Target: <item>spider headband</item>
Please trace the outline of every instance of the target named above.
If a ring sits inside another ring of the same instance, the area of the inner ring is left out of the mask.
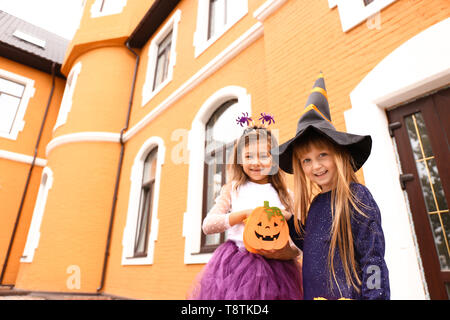
[[[249,117],[247,112],[243,112],[241,116],[236,119],[237,124],[239,124],[242,128],[245,124],[248,128],[255,127],[255,123],[251,117]],[[275,123],[275,121],[272,115],[268,113],[264,113],[259,114],[262,116],[257,120],[261,121],[262,126],[266,128],[269,125],[273,123],[271,122]]]

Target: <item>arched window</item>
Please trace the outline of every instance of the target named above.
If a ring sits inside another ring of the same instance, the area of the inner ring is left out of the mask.
[[[221,188],[226,182],[226,165],[230,157],[233,147],[235,139],[240,135],[240,130],[236,130],[236,115],[240,113],[236,108],[238,99],[230,99],[224,103],[215,111],[206,124],[205,133],[205,154],[204,175],[202,220],[214,204],[214,201],[219,194]],[[202,247],[201,252],[211,252],[219,245],[225,241],[226,237],[225,233],[205,235],[202,232]]]
[[[130,192],[126,225],[124,230],[123,237],[122,265],[149,265],[153,264],[154,249],[158,234],[158,227],[159,223],[158,214],[158,204],[162,167],[164,163],[165,150],[164,141],[159,137],[150,137],[143,145],[136,156],[132,167],[130,180],[131,180]]]
[[[153,148],[144,161],[143,176],[141,188],[139,209],[136,227],[136,233],[134,249],[134,257],[146,256],[147,252],[148,234],[149,234],[152,212],[152,208],[154,193],[155,178],[157,161],[157,148]]]
[[[189,169],[187,207],[183,217],[183,236],[185,240],[184,262],[188,264],[207,263],[212,255],[212,250],[225,240],[226,236],[216,235],[204,236],[201,228],[203,219],[213,204],[218,192],[225,181],[225,165],[224,161],[231,150],[232,144],[243,132],[245,128],[236,123],[236,119],[244,113],[251,117],[251,96],[245,88],[237,86],[228,86],[219,89],[206,99],[199,109],[192,122],[192,126],[189,132],[187,147],[189,151]]]
[[[21,262],[32,263],[35,251],[38,246],[40,237],[40,229],[47,201],[48,193],[52,186],[53,182],[53,172],[49,167],[45,167],[43,171],[40,185],[35,205],[31,222],[29,229],[26,243],[23,254],[21,258]]]
[[[53,130],[66,123],[68,115],[71,110],[73,99],[74,91],[76,84],[78,78],[81,71],[82,64],[79,62],[74,66],[73,66],[71,70],[67,79],[65,88],[58,115],[56,122],[54,126]]]

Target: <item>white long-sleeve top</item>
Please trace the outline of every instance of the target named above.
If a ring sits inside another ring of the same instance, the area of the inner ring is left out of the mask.
[[[276,191],[270,183],[264,184],[260,184],[249,181],[239,187],[237,191],[234,191],[234,182],[226,184],[223,186],[219,195],[216,199],[214,205],[210,210],[204,220],[202,225],[203,233],[208,234],[219,233],[227,231],[228,239],[234,241],[239,248],[244,247],[243,239],[244,223],[240,223],[233,226],[229,225],[229,215],[230,213],[264,206],[264,201],[268,201],[271,207],[275,206],[283,210],[286,209],[281,202]]]

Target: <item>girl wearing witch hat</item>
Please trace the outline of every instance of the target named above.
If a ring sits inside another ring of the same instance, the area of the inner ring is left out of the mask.
[[[360,168],[370,155],[372,141],[370,136],[361,136],[337,131],[332,125],[323,74],[321,73],[314,86],[299,120],[295,136],[280,146],[278,151],[280,168],[294,176],[294,217],[289,218],[288,223],[292,240],[303,252],[303,277],[304,299],[390,299],[390,292],[388,270],[384,259],[385,245],[379,209],[369,190],[358,182],[355,173]]]

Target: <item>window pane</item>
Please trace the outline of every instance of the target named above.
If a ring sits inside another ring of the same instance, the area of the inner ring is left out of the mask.
[[[448,238],[449,219],[448,220],[449,213],[439,214],[439,213],[429,214],[431,226],[435,242],[439,261],[441,266],[441,270],[450,271],[450,256],[447,248],[449,237]]]
[[[172,32],[170,32],[161,42],[159,45],[158,50],[158,54],[160,54],[164,51],[170,50],[172,37]]]
[[[421,113],[418,112],[405,118],[407,130],[415,160],[421,188],[424,199],[437,252],[442,270],[450,270],[450,246],[449,233],[450,229],[449,212],[448,206],[433,152],[423,117]]]
[[[0,132],[9,134],[12,128],[20,102],[20,98],[15,97],[7,94],[0,93]]]
[[[9,80],[2,78],[0,78],[0,93],[5,93],[21,98],[25,87],[25,86]]]
[[[172,32],[170,32],[161,42],[158,47],[158,52],[155,70],[155,75],[153,87],[153,90],[167,78],[169,68],[170,56],[172,36]]]
[[[209,24],[209,28],[208,39],[215,35],[218,32],[222,29],[226,23],[226,0],[212,0],[210,1]]]
[[[113,0],[102,0],[102,3],[100,8],[100,12],[114,12],[121,8],[122,6],[122,5],[121,1]]]
[[[448,296],[448,299],[450,299],[450,283],[446,283],[446,288]]]
[[[223,156],[222,152],[217,152],[213,158],[221,161],[213,161],[212,165],[207,165],[207,206],[206,213],[210,210],[214,204],[214,200],[216,199],[220,192],[222,185],[222,168],[223,164],[220,164]],[[206,235],[205,240],[205,245],[212,245],[220,243],[220,234],[212,234],[210,235]]]
[[[166,57],[163,53],[163,55],[159,56],[156,64],[155,75],[155,79],[154,83],[153,90],[160,84],[164,81],[165,77],[164,73],[165,65],[165,61]]]
[[[236,120],[242,113],[237,99],[233,99],[224,103],[211,117],[206,126],[206,140],[208,148],[212,150],[213,149],[221,147],[225,144],[232,142],[236,139],[241,136],[245,128],[237,124]]]
[[[225,181],[225,171],[226,163],[230,156],[233,148],[233,144],[236,138],[240,136],[245,128],[238,125],[235,121],[242,111],[239,107],[238,99],[232,99],[222,104],[212,115],[206,125],[205,150],[205,194],[204,204],[206,211],[202,213],[204,218],[214,204],[215,200],[219,194],[222,186]],[[221,233],[205,236],[203,245],[218,245],[221,241]],[[225,233],[225,240],[228,235]]]
[[[139,215],[137,223],[136,237],[135,244],[135,255],[146,254],[146,246],[148,239],[148,235],[150,227],[150,222],[151,216],[153,191],[154,181],[149,186],[142,189],[141,195],[141,199]]]
[[[135,249],[135,255],[145,255],[146,253],[152,211],[153,193],[157,160],[157,154],[158,148],[154,148],[149,153],[144,161],[143,177],[140,202],[139,207],[139,211],[136,230]]]
[[[144,162],[144,163],[143,185],[155,179],[156,172],[157,158],[157,148],[154,148],[148,155]]]

